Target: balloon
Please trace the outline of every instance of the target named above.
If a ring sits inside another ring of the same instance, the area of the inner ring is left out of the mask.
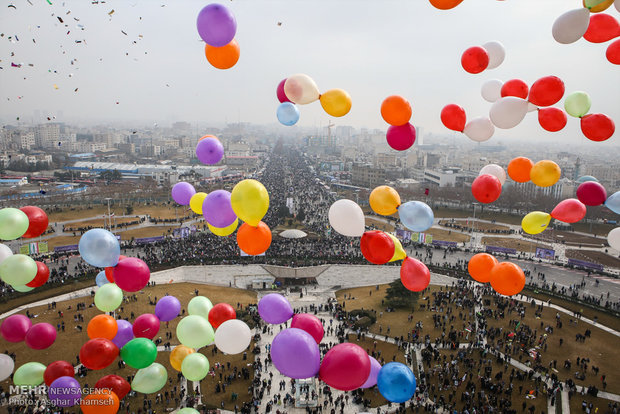
[[[601,205],[605,202],[607,198],[607,194],[605,189],[600,183],[592,181],[588,181],[583,183],[578,186],[576,193],[577,197],[581,202],[587,206],[597,206]]]
[[[119,354],[119,348],[111,341],[104,338],[96,338],[88,340],[81,348],[79,354],[79,360],[85,367],[94,370],[103,369],[110,365],[116,358]]]
[[[591,105],[591,100],[588,94],[584,92],[579,91],[569,94],[566,98],[564,104],[565,109],[568,114],[574,117],[581,118],[589,112]]]
[[[482,142],[486,141],[492,137],[495,131],[495,127],[489,118],[482,117],[478,117],[471,120],[465,125],[463,132],[467,137],[476,142]]]
[[[210,164],[208,165],[217,164],[221,160],[224,154],[224,149],[222,144],[219,140],[214,138],[209,137],[198,141],[196,148],[196,155],[200,162],[204,164]],[[190,197],[189,203],[191,206],[191,199],[196,193],[194,192]]]
[[[323,326],[320,321],[317,317],[311,314],[304,313],[302,314],[297,314],[293,315],[291,323],[291,328],[297,328],[302,330],[308,333],[313,337],[317,344],[320,343],[324,335],[324,330]]]
[[[113,283],[114,283],[114,267],[107,267],[103,270],[105,271],[105,276],[108,282]],[[120,255],[119,258],[119,262],[122,260],[126,259],[127,257],[123,255]]]
[[[276,335],[272,342],[270,353],[274,365],[279,372],[291,378],[302,379],[314,377],[319,371],[321,361],[319,347],[315,340],[310,334],[303,330],[295,328],[289,328],[281,331]]]
[[[565,90],[564,82],[559,78],[555,76],[546,76],[535,81],[530,88],[528,99],[532,104],[543,107],[550,106],[560,101],[564,94]]]
[[[291,102],[302,105],[311,103],[319,99],[320,95],[318,88],[314,80],[307,75],[303,74],[295,74],[286,79],[284,86],[284,92]]]
[[[615,122],[605,114],[590,114],[582,117],[580,121],[582,133],[590,140],[598,142],[607,140],[615,133]]]
[[[0,210],[0,239],[5,240],[13,240],[23,236],[29,228],[28,216],[21,210],[14,208],[4,208]]]
[[[120,405],[119,398],[114,392],[110,392],[106,390],[95,390],[95,392],[89,394],[81,400],[80,407],[83,414],[117,414]]]
[[[597,180],[595,177],[587,175],[579,177],[576,181],[577,183],[581,183],[589,181],[593,181],[598,182],[598,178]]]
[[[559,166],[554,162],[549,160],[543,160],[534,164],[530,172],[530,178],[533,183],[538,186],[543,187],[548,187],[553,185],[560,179],[561,175],[561,170]]]
[[[119,399],[123,399],[131,389],[131,385],[123,378],[119,376],[115,375],[107,375],[100,378],[95,384],[95,389],[110,389]]]
[[[202,136],[199,140],[199,141],[205,139],[210,138],[219,139],[215,136],[210,134],[209,134]]]
[[[436,8],[442,10],[446,10],[451,9],[455,7],[460,4],[463,0],[429,0],[432,5]]]
[[[186,182],[177,182],[173,187],[171,193],[172,197],[174,201],[181,205],[189,205],[192,197],[196,192],[195,188],[190,184]]]
[[[554,38],[558,43],[565,44],[573,43],[580,39],[586,32],[589,24],[589,19],[590,13],[588,9],[584,8],[580,8],[574,10],[568,11],[557,18],[552,27],[552,34]]]
[[[213,307],[212,302],[207,298],[203,296],[196,296],[189,301],[188,306],[188,315],[198,315],[203,317],[207,320],[210,311]]]
[[[491,273],[492,270],[498,263],[497,259],[493,256],[487,253],[478,253],[471,257],[468,263],[468,271],[471,277],[475,280],[481,283],[486,283],[490,281]]]
[[[74,368],[68,361],[59,360],[52,363],[48,365],[43,374],[45,383],[48,387],[58,378],[67,376],[72,378],[74,375]]]
[[[104,267],[115,266],[119,263],[120,249],[120,245],[115,235],[106,230],[98,228],[89,230],[80,237],[78,248],[82,259],[89,264],[96,267]]]
[[[49,278],[50,272],[48,267],[43,263],[39,261],[36,261],[37,269],[37,273],[34,279],[30,282],[25,285],[33,288],[39,287],[46,283]]]
[[[582,0],[583,7],[588,8],[591,13],[597,13],[605,10],[613,4],[614,4],[614,0]],[[615,4],[617,9],[620,11],[620,7],[617,1]]]
[[[510,161],[507,168],[507,172],[511,179],[517,182],[526,182],[530,181],[531,170],[534,164],[531,160],[525,157],[517,157]]]
[[[0,265],[0,277],[5,283],[17,286],[27,284],[35,279],[38,269],[36,262],[33,259],[26,255],[20,254],[16,254],[6,258]]]
[[[218,228],[224,228],[234,223],[237,218],[231,204],[231,193],[225,190],[215,190],[208,194],[203,204],[204,217],[207,222]]]
[[[8,317],[4,320],[0,326],[0,333],[5,340],[9,342],[20,342],[24,340],[28,331],[31,328],[32,324],[30,320],[27,316],[19,314],[15,314]]]
[[[244,352],[250,344],[252,337],[252,332],[246,323],[240,320],[232,319],[224,322],[216,329],[214,342],[217,348],[224,353],[232,355]]]
[[[236,39],[232,39],[228,44],[220,47],[212,46],[208,44],[205,45],[205,55],[209,63],[214,67],[218,69],[224,70],[232,68],[238,61],[240,57],[240,48]]]
[[[196,315],[188,315],[180,320],[177,326],[176,331],[177,337],[182,344],[188,347],[198,349],[207,345],[208,345],[214,341],[214,329],[204,317]]]
[[[592,43],[602,43],[611,40],[620,35],[620,26],[617,20],[612,16],[608,14],[595,14],[590,16],[590,19],[588,28],[584,35],[583,34],[584,39]]]
[[[111,312],[118,308],[122,303],[123,297],[123,293],[121,289],[114,283],[109,283],[100,287],[95,294],[94,301],[96,307],[100,310],[104,312]]]
[[[557,204],[550,214],[552,218],[567,223],[574,223],[579,221],[585,217],[586,213],[586,206],[582,202],[577,199],[572,198],[564,200]]]
[[[288,300],[282,295],[275,293],[271,293],[264,296],[259,300],[258,307],[258,312],[261,318],[266,322],[270,324],[282,324],[289,320],[294,314],[293,310]]]
[[[617,214],[620,214],[620,191],[618,191],[610,196],[605,202],[605,206]]]
[[[400,260],[402,260],[407,257],[406,253],[403,248],[401,242],[394,235],[387,233],[386,233],[392,240],[394,244],[394,252],[391,258],[388,262],[392,262]]]
[[[0,245],[0,264],[7,258],[10,256],[14,255],[13,254],[12,250],[7,245],[1,244]]]
[[[394,255],[395,248],[394,243],[390,237],[386,233],[376,230],[378,231],[368,231],[363,234],[360,243],[360,247],[363,255],[369,262],[380,265],[387,263]]]
[[[502,64],[502,63],[506,57],[506,51],[503,45],[499,42],[491,41],[493,42],[488,42],[482,45],[482,46],[489,56],[489,64],[486,69],[494,69]]]
[[[153,314],[146,313],[138,316],[134,322],[132,327],[133,333],[136,338],[144,338],[153,339],[159,331],[160,327],[160,320]]]
[[[489,65],[490,59],[489,55],[486,50],[482,47],[478,46],[474,46],[469,48],[465,50],[461,57],[461,64],[464,70],[471,74],[475,74],[480,73],[486,69]]]
[[[182,345],[177,345],[171,352],[169,357],[171,365],[175,370],[180,372],[182,367],[182,362],[185,358],[188,355],[195,352],[195,350],[186,346]]]
[[[52,404],[58,407],[72,407],[80,401],[82,395],[81,392],[81,388],[79,382],[72,376],[63,376],[56,379],[49,387],[48,394],[51,404]]]
[[[502,167],[496,164],[488,164],[481,169],[478,176],[486,174],[492,175],[499,179],[501,185],[503,186],[506,180],[506,173]]]
[[[278,85],[276,91],[277,97],[280,103],[289,102],[291,102],[286,95],[284,91],[284,87],[286,80],[287,79],[283,79]]]
[[[620,65],[620,39],[618,39],[611,43],[607,48],[606,53],[606,57],[610,63],[617,65]]]
[[[384,398],[391,402],[398,403],[402,403],[407,401],[413,397],[416,389],[416,380],[414,375],[410,368],[403,364],[398,362],[389,362],[381,368],[377,376],[377,384],[379,391]]]
[[[341,199],[333,203],[330,207],[328,214],[330,224],[334,229],[337,232],[342,235],[352,237],[361,237],[365,229],[365,219],[363,211],[358,204],[351,200],[345,199]]]
[[[538,114],[538,121],[542,128],[550,132],[556,132],[562,130],[566,126],[567,122],[567,116],[565,112],[558,108],[552,107],[548,108],[543,108],[539,109]]]
[[[134,338],[133,327],[131,323],[123,319],[119,319],[117,322],[117,333],[111,341],[120,349],[127,343]]]
[[[370,195],[369,200],[370,206],[375,213],[382,215],[391,215],[397,212],[397,210],[401,202],[400,197],[396,190],[388,186],[379,186],[374,188]]]
[[[425,289],[430,284],[430,271],[424,263],[414,258],[408,257],[403,260],[400,272],[400,278],[403,285],[410,291],[419,292]]]
[[[381,114],[384,120],[389,124],[395,126],[399,126],[407,124],[410,120],[412,115],[412,109],[410,104],[404,97],[397,95],[393,95],[385,98],[381,105]]]
[[[117,263],[119,264],[115,267],[114,276],[116,284],[124,291],[129,292],[137,292],[144,288],[148,283],[150,279],[150,271],[146,263],[140,259],[132,257],[129,257]]]
[[[208,320],[212,327],[216,329],[224,322],[236,318],[236,313],[234,308],[230,304],[226,303],[218,303],[210,310],[208,316]]]
[[[326,113],[334,117],[341,117],[347,114],[351,110],[352,102],[350,95],[345,91],[341,89],[332,89],[320,95],[320,103]]]
[[[524,231],[529,234],[538,234],[544,231],[547,227],[551,219],[551,215],[547,213],[538,211],[534,211],[527,214],[522,220],[521,226]]]
[[[14,385],[19,386],[38,386],[44,382],[44,374],[46,366],[38,362],[28,362],[19,367],[14,373],[13,377],[13,381]]]
[[[460,132],[463,132],[466,122],[466,115],[465,111],[461,106],[454,104],[449,104],[444,107],[441,112],[440,117],[442,122],[448,129]]]
[[[237,242],[240,249],[248,255],[259,255],[265,252],[270,246],[272,239],[271,231],[267,225],[260,220],[257,227],[254,227],[244,222],[237,232]]]
[[[192,353],[186,356],[183,361],[181,367],[181,371],[188,381],[200,381],[205,378],[209,371],[210,364],[206,356],[200,353],[196,352],[197,353]]]
[[[611,247],[616,250],[620,251],[620,227],[619,227],[612,229],[608,234],[607,239],[610,246]]]
[[[377,382],[377,377],[379,372],[381,368],[381,364],[373,357],[372,356],[368,356],[370,360],[371,368],[368,378],[364,384],[359,387],[362,389],[364,389],[373,387]]]
[[[472,183],[471,190],[472,194],[477,201],[487,204],[496,201],[500,197],[502,190],[502,186],[500,180],[495,176],[488,174],[484,174],[477,177]]]
[[[189,205],[191,210],[195,213],[198,214],[203,214],[203,203],[206,197],[207,197],[207,193],[201,192],[196,192],[190,199]]]
[[[105,314],[100,314],[93,317],[89,322],[87,326],[87,334],[90,339],[97,338],[105,338],[111,340],[115,337],[118,331],[118,326],[115,318],[109,315]]]
[[[176,297],[167,295],[158,300],[155,309],[155,315],[162,321],[166,322],[174,319],[180,314],[181,308],[181,303]]]
[[[527,99],[529,91],[528,85],[523,81],[519,79],[511,79],[513,80],[506,81],[503,85],[500,92],[502,97],[511,96],[520,98]]]
[[[207,225],[209,229],[213,234],[218,236],[223,237],[227,236],[233,233],[237,228],[239,223],[238,219],[234,219],[236,220],[230,225],[224,228],[217,228],[212,226],[211,224],[207,223]]]
[[[481,94],[484,99],[489,102],[494,102],[501,98],[501,89],[503,85],[503,81],[496,79],[491,79],[484,82],[481,89]]]
[[[29,292],[33,290],[34,288],[26,286],[27,285],[18,285],[16,286],[11,286],[15,291],[20,292]]]
[[[434,217],[433,211],[426,203],[419,201],[410,201],[401,205],[398,210],[399,217],[403,225],[408,229],[417,232],[422,232],[428,229],[433,225]]]
[[[28,219],[29,225],[26,232],[21,237],[28,238],[33,238],[37,237],[41,235],[47,230],[49,222],[46,214],[41,208],[34,206],[26,206],[19,209],[25,213]]]
[[[207,44],[217,47],[224,46],[232,41],[236,33],[237,25],[235,17],[229,9],[220,4],[213,3],[204,7],[199,13],[197,20],[197,29],[200,36]]]
[[[516,264],[509,262],[501,262],[492,269],[490,283],[493,289],[498,293],[507,296],[511,296],[520,293],[525,285],[526,279],[522,269]]]
[[[328,385],[336,389],[344,391],[350,391],[358,388],[365,383],[370,374],[370,361],[368,355],[362,347],[352,343],[341,343],[331,348],[325,355],[321,363],[319,374],[319,378]]]
[[[267,212],[269,205],[269,195],[265,187],[258,181],[251,179],[245,179],[235,185],[231,193],[231,205],[233,210],[238,217],[250,226],[257,226]]]
[[[416,138],[416,130],[414,126],[409,123],[399,126],[394,126],[392,125],[388,128],[386,136],[387,142],[390,147],[398,151],[402,151],[406,150],[411,147],[414,143]]]
[[[614,4],[614,6],[619,13],[620,11],[620,3],[619,1],[615,1]],[[607,0],[609,1],[611,0]]]
[[[25,337],[26,345],[32,349],[39,350],[45,349],[51,346],[55,341],[57,334],[56,330],[51,324],[47,323],[37,323],[32,326],[28,331]]]
[[[131,386],[134,391],[140,392],[146,394],[154,393],[158,391],[166,385],[168,377],[166,368],[162,365],[155,362],[148,367],[138,370],[132,381]]]
[[[524,118],[528,111],[528,102],[525,100],[517,97],[509,96],[501,98],[492,105],[489,113],[489,117],[491,121],[496,127],[504,129],[509,129],[518,125]]]
[[[97,274],[95,281],[97,286],[100,287],[106,284],[110,283],[107,278],[104,270],[103,270]]]
[[[200,414],[200,412],[193,408],[189,407],[184,407],[186,408],[183,408],[178,411],[177,410],[177,414]]]
[[[8,355],[2,353],[0,356],[0,381],[4,381],[6,379],[10,377],[13,372],[14,368],[14,362],[12,358]]]
[[[157,348],[152,340],[142,337],[136,337],[125,344],[120,351],[120,356],[126,364],[133,368],[139,369],[148,367],[156,360],[157,354]]]
[[[299,110],[296,105],[291,102],[283,102],[278,106],[276,114],[278,121],[282,124],[286,126],[291,126],[297,123],[300,118],[300,114]]]

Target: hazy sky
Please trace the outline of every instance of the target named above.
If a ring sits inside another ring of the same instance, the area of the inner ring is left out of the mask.
[[[591,94],[593,111],[608,114],[620,128],[620,69],[605,59],[606,44],[591,44],[582,39],[571,45],[557,44],[550,33],[556,17],[581,5],[581,0],[465,0],[457,8],[447,11],[435,10],[427,0],[271,0],[238,0],[226,2],[237,18],[241,59],[233,69],[222,71],[211,67],[204,57],[204,44],[196,33],[196,15],[209,2],[189,0],[116,0],[92,5],[90,0],[57,1],[29,0],[4,0],[0,9],[0,67],[0,119],[13,123],[18,116],[29,122],[35,109],[41,110],[41,116],[64,114],[57,121],[89,121],[132,120],[165,124],[175,120],[214,122],[241,121],[264,124],[277,122],[275,89],[280,80],[296,72],[311,75],[322,91],[334,88],[347,89],[354,102],[349,115],[332,120],[338,125],[387,129],[379,110],[382,100],[393,93],[405,96],[413,105],[412,122],[428,131],[449,134],[438,119],[442,106],[455,102],[465,107],[469,119],[488,114],[489,104],[480,96],[480,87],[486,79],[524,79],[529,85],[541,76],[556,75],[564,80],[567,92],[582,90]],[[496,138],[585,142],[577,120],[570,118],[567,127],[559,133],[547,133],[538,125],[535,111],[513,130],[496,130]],[[504,43],[507,57],[501,67],[472,76],[461,68],[460,56],[466,48],[494,40]],[[325,125],[329,119],[318,102],[301,106],[300,126]],[[606,143],[591,143],[598,146],[618,145],[618,132]],[[613,5],[606,13],[620,17]],[[21,68],[11,67],[11,62],[24,64]]]

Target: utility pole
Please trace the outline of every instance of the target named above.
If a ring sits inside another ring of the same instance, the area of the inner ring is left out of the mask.
[[[110,202],[111,198],[108,197],[108,198],[103,199],[107,201],[108,211],[108,230],[111,230],[111,219],[110,206]],[[105,226],[105,219],[104,221],[104,228]]]

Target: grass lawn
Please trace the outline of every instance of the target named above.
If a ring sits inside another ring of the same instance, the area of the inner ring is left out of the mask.
[[[431,228],[425,231],[426,234],[431,234],[434,240],[450,241],[459,242],[469,242],[470,238],[468,235],[454,231],[437,228]]]
[[[508,230],[511,228],[508,226],[475,220],[454,220],[453,223],[462,226],[464,226],[477,229],[476,231],[502,230]]]
[[[586,393],[583,397],[581,394],[577,393],[570,398],[570,409],[572,413],[578,413],[585,412],[582,408],[582,402],[584,401],[588,404],[592,403],[593,405],[590,413],[607,414],[611,414],[613,411],[608,409],[608,404],[611,403],[613,407],[614,402],[606,399],[594,397]]]
[[[53,252],[54,247],[60,246],[71,245],[77,245],[81,236],[77,235],[78,236],[59,236],[51,238],[47,240],[48,244],[48,249]]]
[[[48,213],[49,222],[52,223],[62,221],[83,219],[92,218],[108,214],[107,206],[98,205],[90,208],[78,207],[73,207],[57,212]],[[122,215],[124,211],[124,207],[120,206],[111,206],[110,212],[118,215]]]
[[[149,226],[120,232],[116,232],[116,234],[120,235],[122,240],[129,240],[133,238],[153,237],[158,236],[167,235],[171,234],[172,230],[179,227],[178,225],[176,226]]]
[[[365,220],[366,226],[379,230],[387,232],[393,232],[396,230],[395,229],[394,225],[385,222],[380,220],[368,217],[366,217]]]
[[[481,241],[483,245],[487,245],[508,248],[513,248],[518,251],[525,252],[535,252],[537,247],[549,249],[552,247],[541,243],[532,242],[521,239],[516,238],[500,237],[494,237],[486,236],[482,237]]]
[[[620,259],[616,257],[612,256],[600,251],[582,250],[566,250],[565,253],[567,257],[582,260],[601,264],[605,266],[620,268]]]
[[[93,219],[81,221],[77,223],[72,223],[65,226],[65,231],[69,232],[76,228],[82,228],[90,226],[94,228],[103,228],[108,222],[108,218],[102,218],[100,219]],[[113,226],[125,223],[134,222],[140,219],[137,217],[121,217],[117,218],[113,218],[112,221]]]

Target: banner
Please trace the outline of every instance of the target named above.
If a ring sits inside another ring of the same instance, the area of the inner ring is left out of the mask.
[[[597,270],[602,271],[603,269],[603,265],[596,263],[589,262],[576,259],[569,258],[568,260],[568,264],[581,267]]]
[[[402,240],[411,240],[411,232],[403,229],[396,229],[396,237]]]
[[[555,257],[555,251],[551,249],[547,249],[538,247],[536,249],[535,257],[545,259],[549,259],[553,260]]]
[[[449,247],[457,247],[457,242],[450,241],[434,240],[433,239],[432,244],[435,245]]]
[[[182,228],[177,228],[173,229],[172,234],[173,238],[185,238],[189,237],[190,233],[190,228],[188,227],[180,227]]]
[[[72,245],[58,246],[54,247],[54,252],[61,252],[74,251],[78,251],[78,245],[76,244],[77,245]]]
[[[486,252],[494,252],[510,254],[517,254],[517,250],[513,248],[509,248],[494,246],[488,246],[487,244],[486,248]]]
[[[138,238],[134,240],[135,244],[146,244],[153,243],[159,241],[164,240],[164,236],[156,236],[154,237]]]

